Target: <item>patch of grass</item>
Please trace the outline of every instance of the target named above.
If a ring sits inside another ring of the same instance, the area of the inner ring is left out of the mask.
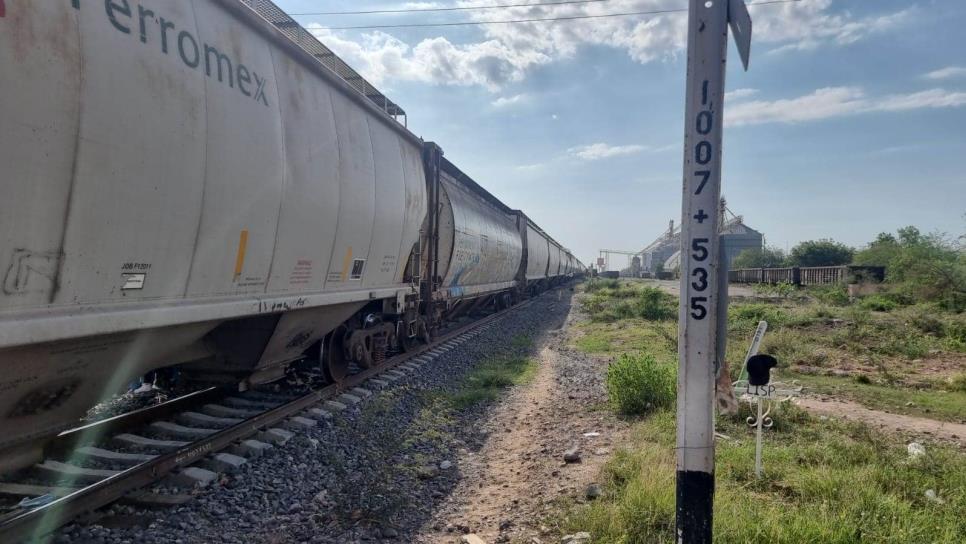
[[[754,478],[754,432],[741,420],[719,422],[719,428],[733,439],[716,442],[715,538],[719,542],[832,543],[881,542],[959,542],[966,529],[966,457],[953,449],[928,444],[926,456],[910,462],[904,443],[894,442],[864,426],[814,419],[786,404],[775,414],[776,428],[766,433],[764,453],[764,478]],[[556,521],[559,532],[589,531],[595,543],[673,543],[675,454],[674,449],[674,413],[664,410],[635,426],[632,443],[615,454],[603,470],[603,496],[594,502],[575,506]],[[924,496],[927,489],[933,489],[943,503],[934,503]]]
[[[966,373],[962,373],[952,377],[948,380],[947,391],[962,393],[966,394]]]
[[[784,299],[792,296],[797,291],[797,287],[791,282],[784,281],[776,284],[771,284],[763,283],[754,285],[753,288],[756,293],[761,296],[772,296]]]
[[[811,308],[809,312],[810,316],[815,319],[825,319],[825,320],[837,318],[838,316],[837,312],[830,307],[822,305],[818,305]]]
[[[603,353],[611,351],[611,342],[604,334],[598,333],[586,333],[576,340],[575,344],[578,349],[587,353]]]
[[[715,535],[720,542],[960,542],[966,531],[966,456],[952,448],[928,444],[926,457],[910,461],[904,442],[856,424],[812,418],[795,406],[783,405],[774,412],[775,427],[766,433],[764,479],[754,477],[754,437],[743,418],[749,413],[744,403],[739,419],[719,421],[718,430],[733,439],[718,440],[716,458]],[[918,303],[900,293],[884,292],[850,303],[844,285],[807,289],[810,299],[786,298],[776,303],[731,303],[727,357],[734,378],[759,319],[770,323],[760,352],[777,355],[781,368],[776,380],[797,380],[809,390],[860,403],[869,408],[945,421],[966,421],[966,371],[944,380],[929,370],[936,361],[944,368],[965,362],[954,353],[966,351],[966,316],[945,310],[938,303]],[[589,530],[593,542],[630,543],[673,542],[675,451],[674,413],[637,399],[628,410],[612,399],[611,409],[648,415],[635,423],[632,442],[614,454],[601,475],[605,494],[596,501],[571,506],[555,522],[561,534]],[[651,392],[655,365],[630,365],[635,353],[651,353],[655,362],[675,360],[676,322],[647,320],[631,312],[615,311],[614,306],[634,300],[634,286],[619,281],[617,286],[598,290],[594,297],[605,317],[581,325],[583,334],[574,341],[579,350],[616,356],[615,368],[621,368],[620,386],[626,393]],[[807,375],[793,371],[806,366],[844,369],[850,376]],[[943,502],[934,502],[924,495],[931,488]]]
[[[655,409],[670,407],[676,400],[676,367],[672,364],[658,362],[652,354],[623,354],[608,366],[606,381],[609,400],[617,412],[627,415],[642,415]]]
[[[895,309],[900,306],[893,299],[880,295],[870,295],[860,299],[859,304],[862,308],[873,311],[888,312]]]
[[[674,319],[677,315],[677,304],[673,297],[657,288],[634,282],[623,282],[616,280],[599,280],[603,283],[593,285],[589,284],[586,290],[588,294],[582,298],[583,306],[594,322],[613,322],[630,318],[637,318],[660,321]]]
[[[834,285],[813,286],[809,286],[806,291],[811,296],[822,303],[834,306],[847,306],[850,302],[845,284],[832,284]]]
[[[729,325],[734,326],[741,326],[754,328],[759,322],[763,320],[768,322],[770,328],[781,325],[787,321],[788,317],[785,311],[780,307],[775,305],[763,303],[742,303],[738,304],[730,304],[728,311]]]
[[[610,290],[618,289],[621,285],[619,279],[599,278],[593,278],[586,282],[584,288],[586,292],[591,293],[606,289],[612,289]]]
[[[511,386],[524,384],[530,382],[536,374],[537,366],[535,361],[526,357],[510,356],[489,358],[483,362],[466,377],[463,387],[456,393],[448,395],[449,402],[457,409],[463,409],[484,402],[495,400],[503,390]]]
[[[524,334],[517,334],[512,338],[510,343],[511,347],[515,349],[520,351],[530,349],[533,345],[533,339],[531,336]]]
[[[765,337],[761,346],[760,352],[769,354],[777,358],[780,368],[787,368],[794,365],[824,366],[828,356],[827,352],[813,346],[794,329],[780,329],[776,331],[770,331]]]
[[[677,325],[672,322],[654,322],[641,319],[627,319],[616,322],[607,323],[601,322],[581,323],[578,327],[582,333],[573,341],[576,348],[587,353],[600,354],[647,351],[662,359],[672,358],[677,351]]]
[[[797,379],[810,390],[834,397],[849,399],[873,409],[940,420],[958,422],[966,421],[966,390],[957,389],[956,382],[950,382],[948,389],[937,389],[921,390],[910,387],[893,387],[879,383],[874,383],[870,377],[852,379],[844,377],[805,375],[791,373],[788,377]],[[966,377],[961,377],[959,387],[966,387]]]
[[[924,333],[914,320],[906,318],[904,314],[880,316],[873,316],[870,311],[860,306],[854,306],[846,310],[844,314],[846,326],[838,328],[830,333],[813,339],[829,347],[845,350],[853,355],[894,356],[901,356],[909,360],[920,359],[928,355],[931,350],[939,349],[941,342],[934,335]],[[922,327],[932,327],[929,323],[919,322]]]
[[[966,320],[953,321],[944,324],[942,333],[943,337],[943,345],[951,351],[966,352]]]

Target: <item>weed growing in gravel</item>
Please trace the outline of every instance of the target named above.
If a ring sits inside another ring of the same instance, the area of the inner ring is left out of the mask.
[[[466,377],[463,388],[453,394],[449,395],[449,402],[457,409],[463,409],[484,402],[495,400],[504,389],[513,386],[527,383],[533,379],[537,370],[536,362],[530,358],[518,356],[505,356],[501,357],[492,357],[484,361]]]
[[[516,334],[511,340],[510,345],[514,350],[521,351],[530,349],[533,345],[533,339],[531,336],[524,334]]]
[[[609,400],[614,408],[619,412],[626,415],[642,415],[655,409],[670,407],[676,399],[676,369],[674,365],[658,362],[651,354],[622,354],[618,359],[610,364],[607,371],[606,382]]]

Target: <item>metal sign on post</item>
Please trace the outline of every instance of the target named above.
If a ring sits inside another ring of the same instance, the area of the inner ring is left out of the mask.
[[[761,478],[763,466],[762,458],[763,438],[763,430],[772,427],[774,422],[770,415],[772,408],[772,401],[785,402],[801,392],[801,387],[789,388],[777,382],[771,383],[770,370],[777,365],[777,360],[767,355],[758,356],[758,351],[768,327],[767,321],[761,320],[758,325],[747,353],[738,379],[733,385],[735,391],[741,391],[742,397],[754,405],[757,415],[747,417],[746,422],[756,429],[755,470],[756,477]],[[769,403],[767,409],[762,410],[765,403]]]
[[[678,543],[711,543],[714,481],[714,393],[719,295],[719,220],[720,178],[724,82],[728,27],[730,23],[743,64],[747,68],[750,47],[751,21],[743,0],[690,0],[685,121],[686,125],[684,162],[681,249],[681,270],[677,420],[676,534]]]

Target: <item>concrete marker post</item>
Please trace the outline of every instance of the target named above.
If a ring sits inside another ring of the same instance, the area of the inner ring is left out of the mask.
[[[681,295],[679,311],[679,366],[677,412],[676,537],[678,543],[711,543],[714,479],[714,390],[716,366],[717,326],[720,299],[719,288],[719,229],[720,176],[725,65],[727,46],[727,29],[730,22],[745,68],[750,47],[751,22],[743,0],[690,0],[689,11],[681,249]]]

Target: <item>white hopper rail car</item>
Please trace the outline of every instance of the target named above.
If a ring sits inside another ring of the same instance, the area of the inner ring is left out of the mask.
[[[278,379],[293,360],[316,359],[330,380],[341,379],[351,362],[365,368],[431,334],[450,317],[486,305],[504,306],[560,282],[585,267],[522,213],[508,208],[443,157],[440,148],[417,137],[283,30],[242,0],[112,0],[5,0],[0,18],[0,189],[0,426],[0,473],[26,466],[40,457],[45,439],[76,423],[92,405],[152,370],[177,365],[182,376],[246,387]]]

